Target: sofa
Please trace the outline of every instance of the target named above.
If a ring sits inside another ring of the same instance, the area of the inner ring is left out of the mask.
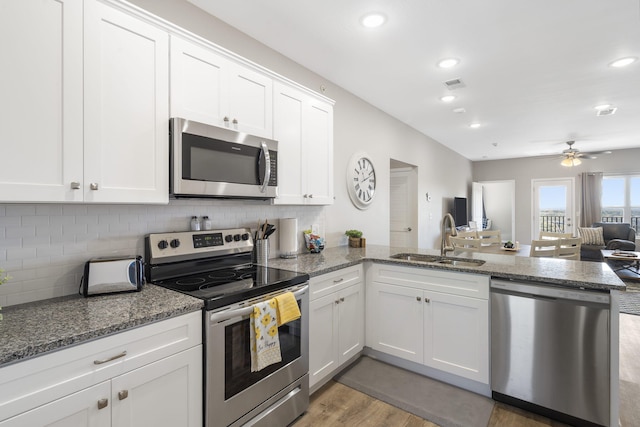
[[[586,237],[591,233],[588,229],[579,228],[580,236],[584,239],[581,248],[581,260],[586,261],[604,261],[600,251],[603,249],[630,251],[635,251],[636,248],[635,239],[636,232],[629,223],[604,223],[598,222],[593,224],[591,228],[602,228],[603,244],[595,244]]]

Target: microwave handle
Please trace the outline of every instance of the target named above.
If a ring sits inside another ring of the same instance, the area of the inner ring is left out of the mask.
[[[262,193],[264,193],[269,183],[271,170],[269,150],[265,142],[261,141],[262,152],[265,168],[263,183],[261,190]]]

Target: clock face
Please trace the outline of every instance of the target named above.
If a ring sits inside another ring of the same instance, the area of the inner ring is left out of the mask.
[[[376,176],[374,167],[370,159],[363,155],[355,155],[349,163],[347,174],[347,183],[349,195],[354,205],[360,209],[366,209],[372,203],[376,187]]]

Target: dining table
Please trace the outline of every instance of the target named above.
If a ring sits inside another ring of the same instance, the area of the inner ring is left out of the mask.
[[[497,244],[481,245],[479,252],[481,253],[485,253],[505,255],[518,256],[523,256],[528,257],[530,252],[530,245],[525,245],[517,243],[513,249],[504,248],[503,243]]]

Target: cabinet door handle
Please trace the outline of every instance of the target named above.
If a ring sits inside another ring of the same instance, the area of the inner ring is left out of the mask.
[[[99,410],[103,409],[108,406],[108,400],[107,398],[103,398],[103,399],[98,400],[97,405]]]
[[[309,194],[309,198],[313,198],[313,194]]]
[[[430,303],[430,299],[425,297],[424,300],[425,303]]]
[[[345,278],[342,278],[332,281],[337,284],[338,283],[342,282],[344,279]]]
[[[233,124],[236,125],[238,124],[238,121],[235,117],[232,121]]]
[[[110,357],[106,359],[98,360],[94,360],[94,364],[98,365],[106,363],[123,357],[126,356],[127,352],[126,351],[122,351],[122,352],[114,356]]]
[[[127,398],[128,396],[128,390],[123,390],[118,392],[118,396],[119,400],[123,400]]]
[[[80,182],[74,182],[76,181],[72,182],[71,183],[70,185],[71,189],[76,190],[81,188],[81,186]]]
[[[223,121],[226,123],[224,124],[228,124],[229,120],[229,117],[225,116],[223,119]]]
[[[90,189],[93,190],[98,190],[99,188],[99,184],[97,183],[90,183]]]
[[[418,301],[421,301],[421,297],[417,296],[419,297],[416,297],[417,302]]]
[[[339,300],[335,300],[335,303],[336,305],[340,303],[340,301]]]
[[[345,300],[345,299],[343,296],[341,299],[340,297],[340,302],[344,302]]]

